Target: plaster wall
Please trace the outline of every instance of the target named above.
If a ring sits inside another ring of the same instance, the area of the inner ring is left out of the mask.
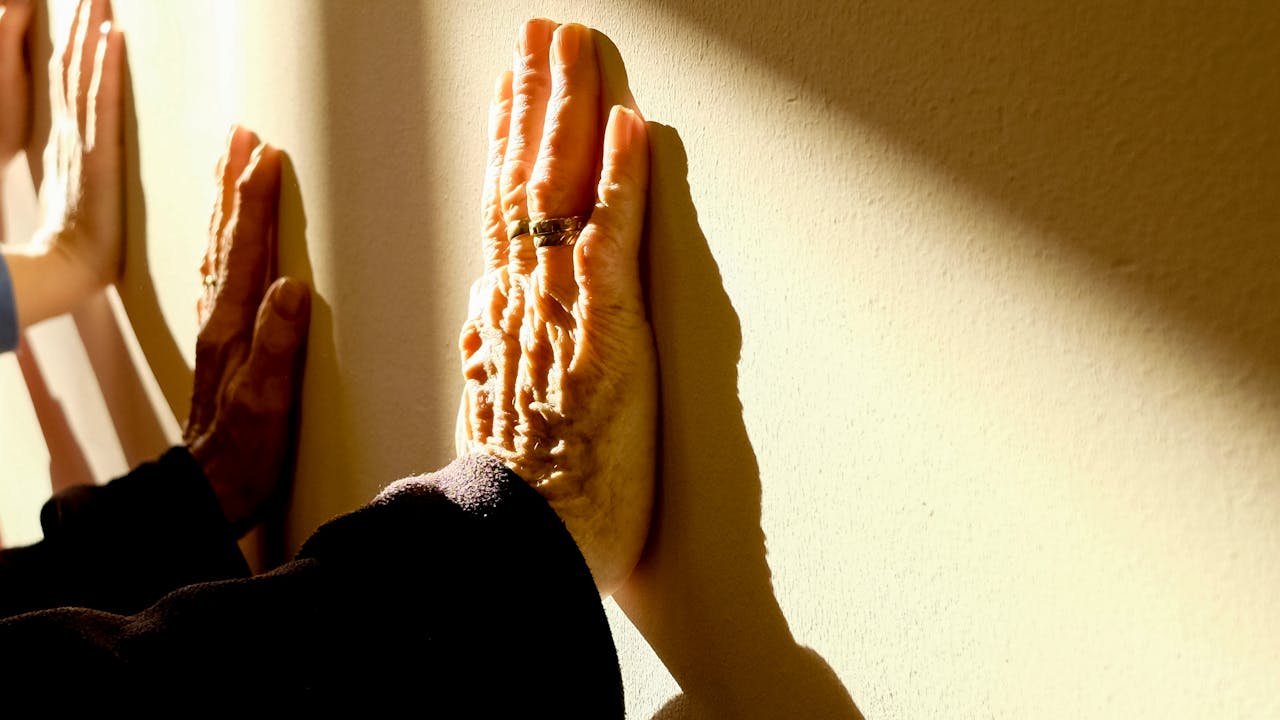
[[[447,462],[459,388],[455,336],[479,259],[476,235],[486,99],[522,18],[540,15],[593,25],[615,41],[652,130],[654,179],[648,251],[664,400],[662,494],[651,549],[634,581],[609,606],[633,718],[1164,718],[1280,716],[1280,144],[1280,6],[1273,3],[796,2],[525,2],[115,1],[133,75],[128,269],[118,291],[78,317],[37,329],[31,343],[92,475],[104,480],[171,442],[188,407],[198,273],[217,159],[229,123],[239,120],[290,154],[282,203],[281,271],[305,277],[316,288],[297,477],[289,520],[274,532],[290,549],[327,518],[360,505],[388,481]],[[39,536],[31,520],[48,486],[47,455],[12,359],[0,366],[0,456],[29,484],[0,483],[0,530],[9,544]],[[10,181],[11,205],[29,204]],[[70,10],[58,0],[54,32]]]

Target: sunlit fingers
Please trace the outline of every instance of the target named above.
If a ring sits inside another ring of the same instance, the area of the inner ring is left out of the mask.
[[[622,312],[642,315],[644,310],[639,271],[639,250],[644,221],[649,178],[648,136],[644,120],[635,111],[616,105],[611,112],[605,137],[601,175],[597,191],[598,201],[590,222],[581,235],[574,254],[575,277],[580,290],[579,300],[583,326],[581,335],[583,347],[604,339],[594,331],[593,315]]]
[[[113,27],[110,21],[104,21],[99,31],[101,36],[97,44],[92,76],[89,86],[85,132],[86,151],[93,152],[119,153],[123,143],[121,120],[121,81],[123,54],[123,35]]]
[[[557,29],[553,40],[551,65],[552,89],[542,141],[528,188],[528,204],[531,218],[565,218],[586,216],[593,205],[602,130],[599,110],[600,78],[591,30],[583,26],[569,23]],[[566,247],[546,247],[537,250],[541,291],[553,296],[565,306],[572,306],[576,293],[573,271],[572,250]]]
[[[81,54],[80,47],[83,38],[82,27],[87,29],[87,17],[89,10],[90,0],[80,0],[68,32],[68,36],[56,66],[52,67],[57,73],[51,73],[52,92],[58,108],[67,109],[74,108],[74,100],[77,90]]]
[[[600,80],[591,31],[582,25],[569,24],[560,27],[553,38],[551,67],[552,91],[546,113],[546,123],[535,165],[528,187],[528,206],[532,217],[560,217],[580,215],[589,212],[594,202],[594,186],[597,176],[602,130],[599,110]]]
[[[227,227],[232,218],[235,207],[237,182],[245,170],[254,151],[261,143],[255,132],[234,125],[228,134],[226,150],[220,159],[217,172],[218,194],[214,204],[205,256],[201,268],[202,288],[201,299],[198,305],[198,317],[201,327],[206,323],[213,308],[219,285],[226,273],[226,247],[229,242]]]
[[[67,105],[69,110],[73,107],[80,137],[88,139],[89,98],[97,64],[105,52],[104,42],[106,38],[103,28],[109,17],[109,4],[104,0],[87,0],[77,14],[77,21],[73,39],[74,44],[70,61],[67,90]]]
[[[502,205],[502,173],[508,142],[512,109],[512,89],[513,75],[511,71],[506,71],[497,79],[489,116],[489,148],[482,202],[483,248],[486,270],[495,269],[507,263],[509,246],[506,221]]]
[[[546,108],[551,90],[550,65],[550,46],[557,24],[548,19],[529,20],[522,29],[516,52],[513,74],[513,101],[508,138],[502,173],[502,205],[505,222],[510,222],[528,218],[527,186],[536,160],[545,122]],[[528,272],[534,265],[532,240],[526,234],[512,239],[509,246],[510,261],[517,272]]]
[[[215,312],[226,312],[239,327],[251,327],[266,287],[270,283],[275,254],[277,212],[280,180],[281,158],[279,151],[266,143],[254,149],[242,174],[235,187],[235,202],[219,251],[222,274],[219,281]]]

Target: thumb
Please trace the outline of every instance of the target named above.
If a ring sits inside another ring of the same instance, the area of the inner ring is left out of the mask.
[[[303,282],[286,277],[277,280],[269,287],[257,315],[251,349],[247,364],[244,388],[256,395],[254,405],[272,413],[287,414],[294,405],[300,386],[310,314],[310,290]]]

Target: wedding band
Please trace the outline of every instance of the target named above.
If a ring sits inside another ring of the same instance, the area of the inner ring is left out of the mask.
[[[528,221],[528,232],[533,236],[535,247],[573,246],[587,222],[590,216],[576,216],[557,218],[544,218]]]
[[[205,288],[209,288],[216,287],[218,283],[217,277],[215,275],[207,274],[203,276],[203,284]]]
[[[525,219],[515,220],[508,223],[507,228],[508,241],[529,233],[529,219]]]

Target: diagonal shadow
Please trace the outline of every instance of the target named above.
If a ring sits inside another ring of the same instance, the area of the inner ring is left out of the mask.
[[[686,693],[661,710],[657,718],[730,717],[743,719],[806,718],[861,719],[861,714],[837,676],[819,654],[796,643],[773,592],[761,522],[761,483],[757,460],[745,427],[737,387],[737,367],[742,341],[740,324],[698,220],[687,179],[687,156],[677,131],[649,122],[651,154],[650,207],[646,223],[650,309],[660,362],[662,416],[660,490],[649,547],[633,577],[615,598]]]
[[[294,471],[301,455],[308,448],[341,447],[341,428],[324,419],[332,416],[335,393],[325,386],[325,380],[340,377],[333,333],[333,312],[329,303],[315,291],[314,271],[308,250],[306,213],[298,177],[292,157],[286,151],[282,155],[278,234],[278,266],[280,275],[296,278],[312,288],[310,324],[307,341],[301,398],[311,400],[295,407],[295,428],[306,431],[306,444],[295,442]],[[261,530],[261,561],[263,567],[275,567],[287,560],[290,552],[288,539],[290,532],[287,516],[279,515],[267,519]],[[339,452],[322,455],[344,472],[345,460]],[[293,487],[295,495],[310,489]],[[304,482],[306,477],[299,477],[298,482]]]
[[[123,93],[125,140],[125,265],[117,288],[121,301],[148,365],[157,382],[174,417],[184,421],[189,415],[193,373],[170,330],[161,308],[150,269],[147,250],[147,220],[146,201],[141,178],[141,151],[131,71],[127,51],[125,55]]]
[[[718,36],[789,80],[796,93],[839,119],[871,126],[939,172],[1037,228],[1042,245],[1018,250],[1037,262],[1063,258],[1105,289],[1117,289],[1134,303],[1116,312],[1148,312],[1157,329],[1188,334],[1237,383],[1280,403],[1280,223],[1280,42],[1280,4],[1268,2],[1224,6],[1090,0],[1082,3],[958,2],[943,0],[838,3],[804,0],[783,10],[772,0],[742,0],[728,13],[717,3],[648,0],[694,32]],[[774,104],[758,109],[786,121],[786,110]]]

